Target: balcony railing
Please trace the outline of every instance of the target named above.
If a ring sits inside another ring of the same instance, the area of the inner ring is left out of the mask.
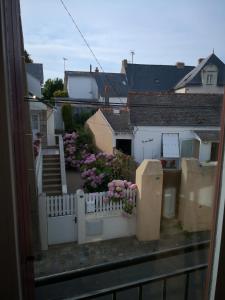
[[[132,266],[136,266],[140,264],[164,258],[169,258],[181,254],[186,254],[190,252],[204,249],[209,246],[209,240],[187,245],[159,251],[146,255],[128,259],[122,261],[103,264],[97,266],[89,267],[83,269],[65,272],[61,274],[57,274],[36,278],[35,282],[36,288],[50,286],[54,284],[63,282],[78,278],[83,278],[90,275],[95,275]],[[169,279],[179,277],[177,276],[185,275],[185,287],[183,293],[183,299],[189,299],[190,274],[203,271],[207,269],[207,263],[202,264],[199,264],[189,267],[178,269],[172,272],[168,272],[162,275],[152,276],[129,282],[98,290],[88,292],[81,295],[75,296],[71,299],[97,299],[104,296],[111,296],[111,299],[117,299],[118,292],[131,290],[133,288],[138,288],[138,299],[143,299],[143,286],[157,282],[162,282],[162,299],[166,300],[168,295],[167,290],[167,283]]]

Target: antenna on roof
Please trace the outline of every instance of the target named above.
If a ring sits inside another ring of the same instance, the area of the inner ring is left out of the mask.
[[[213,55],[214,53],[214,47],[213,49]]]
[[[67,58],[63,57],[64,63],[64,71],[65,73],[66,65],[66,60],[69,60]]]
[[[132,63],[133,65],[133,58],[135,54],[134,50],[131,50],[130,53],[131,53]]]

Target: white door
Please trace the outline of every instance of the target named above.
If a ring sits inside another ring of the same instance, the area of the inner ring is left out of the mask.
[[[77,241],[77,220],[76,211],[77,213],[76,204],[76,194],[69,194],[71,195],[65,194],[67,195],[54,196],[50,196],[46,197],[47,199],[48,226],[48,244],[50,245]]]

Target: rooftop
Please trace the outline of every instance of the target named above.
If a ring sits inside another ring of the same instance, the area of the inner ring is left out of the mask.
[[[222,105],[222,95],[192,94],[146,94],[130,93],[128,99],[130,106],[130,118],[132,126],[200,126],[220,126],[220,117]]]

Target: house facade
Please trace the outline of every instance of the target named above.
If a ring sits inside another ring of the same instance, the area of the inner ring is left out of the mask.
[[[33,139],[37,139],[37,134],[40,134],[42,138],[42,145],[55,145],[55,134],[54,115],[54,111],[53,107],[37,100],[35,98],[42,98],[42,94],[41,90],[43,82],[43,65],[41,64],[30,63],[26,65],[27,85],[29,97],[33,97],[35,99],[29,102],[30,111],[31,127],[32,131]]]
[[[195,68],[188,73],[180,82],[178,82],[174,89],[176,93],[204,93],[208,94],[212,93],[217,94],[223,94],[224,90],[225,80],[225,64],[213,53],[205,59],[199,59],[198,64]]]
[[[90,72],[80,71],[65,71],[65,81],[64,79],[65,88],[68,92],[69,98],[76,100],[80,100],[84,103],[90,101],[103,102],[107,104],[119,103],[122,104],[127,102],[128,88],[127,80],[125,75],[120,73],[107,73],[99,72],[97,68],[94,72],[90,69]]]
[[[100,149],[112,154],[114,148],[119,149],[128,154],[131,154],[137,162],[141,163],[145,159],[160,159],[167,168],[179,167],[181,157],[193,157],[202,161],[216,161],[219,141],[220,121],[220,116],[222,101],[222,95],[188,94],[149,94],[131,93],[128,100],[129,106],[126,111],[113,109],[106,111],[101,109],[86,122],[95,137],[96,146]]]

